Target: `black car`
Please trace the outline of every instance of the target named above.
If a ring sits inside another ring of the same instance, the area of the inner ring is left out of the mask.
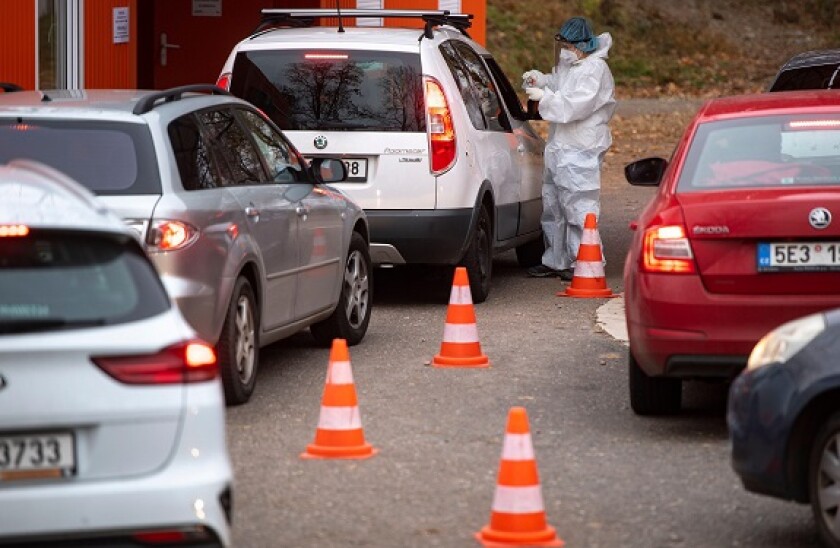
[[[830,49],[804,52],[794,56],[782,65],[768,91],[774,92],[807,89],[840,89],[840,49]]]
[[[732,451],[732,465],[748,491],[803,503],[810,502],[821,537],[827,546],[840,547],[840,308],[804,317],[782,325],[761,339],[750,356],[747,367],[734,381],[730,389],[727,418]]]

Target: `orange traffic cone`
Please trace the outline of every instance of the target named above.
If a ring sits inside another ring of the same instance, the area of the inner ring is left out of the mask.
[[[488,357],[482,353],[478,337],[475,313],[472,301],[467,271],[465,267],[456,267],[444,329],[443,341],[440,348],[440,353],[434,356],[431,363],[435,367],[488,367],[490,363]]]
[[[365,441],[358,405],[346,341],[342,339],[334,339],[331,349],[326,381],[314,443],[307,445],[306,451],[299,456],[305,459],[361,459],[373,456],[378,451]]]
[[[605,276],[601,246],[601,240],[598,233],[596,216],[592,213],[586,215],[581,243],[579,247],[573,278],[569,287],[562,292],[558,292],[557,296],[562,296],[582,298],[593,298],[618,297],[607,286]]]
[[[555,529],[547,524],[541,490],[528,422],[527,411],[522,407],[512,407],[509,412],[496,489],[493,501],[490,523],[474,536],[486,547],[501,546],[563,546],[563,541],[557,537]]]

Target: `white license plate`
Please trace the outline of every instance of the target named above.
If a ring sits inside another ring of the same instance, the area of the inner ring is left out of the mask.
[[[46,477],[60,477],[72,475],[76,467],[75,456],[75,446],[73,434],[66,432],[11,435],[0,435],[0,481],[5,481],[17,479],[28,479]]]
[[[757,244],[757,260],[758,270],[762,272],[783,271],[831,271],[840,270],[840,242],[766,242]]]
[[[367,159],[343,159],[343,160],[347,173],[346,181],[355,182],[362,182],[367,181],[367,168],[368,164]]]

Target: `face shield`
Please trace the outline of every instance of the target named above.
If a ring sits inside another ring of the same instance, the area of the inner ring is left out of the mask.
[[[555,36],[554,47],[554,65],[557,66],[561,64],[561,60],[563,63],[570,64],[579,59],[579,58],[575,50],[576,49],[574,45],[564,39],[559,34]],[[567,51],[564,55],[563,51]]]

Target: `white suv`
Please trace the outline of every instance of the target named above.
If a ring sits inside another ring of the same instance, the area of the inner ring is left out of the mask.
[[[336,17],[336,10],[263,9],[266,28],[237,43],[224,66],[218,84],[263,109],[306,157],[340,156],[348,167],[348,178],[338,186],[366,210],[370,226],[372,261],[378,265],[422,264],[467,266],[474,302],[482,302],[489,296],[493,254],[515,247],[521,266],[539,265],[544,246],[540,224],[544,142],[530,125],[515,90],[489,52],[466,35],[472,15],[398,10],[341,10],[342,17],[362,23],[372,17],[412,17],[425,22],[425,28],[343,27],[306,27],[317,17]]]

